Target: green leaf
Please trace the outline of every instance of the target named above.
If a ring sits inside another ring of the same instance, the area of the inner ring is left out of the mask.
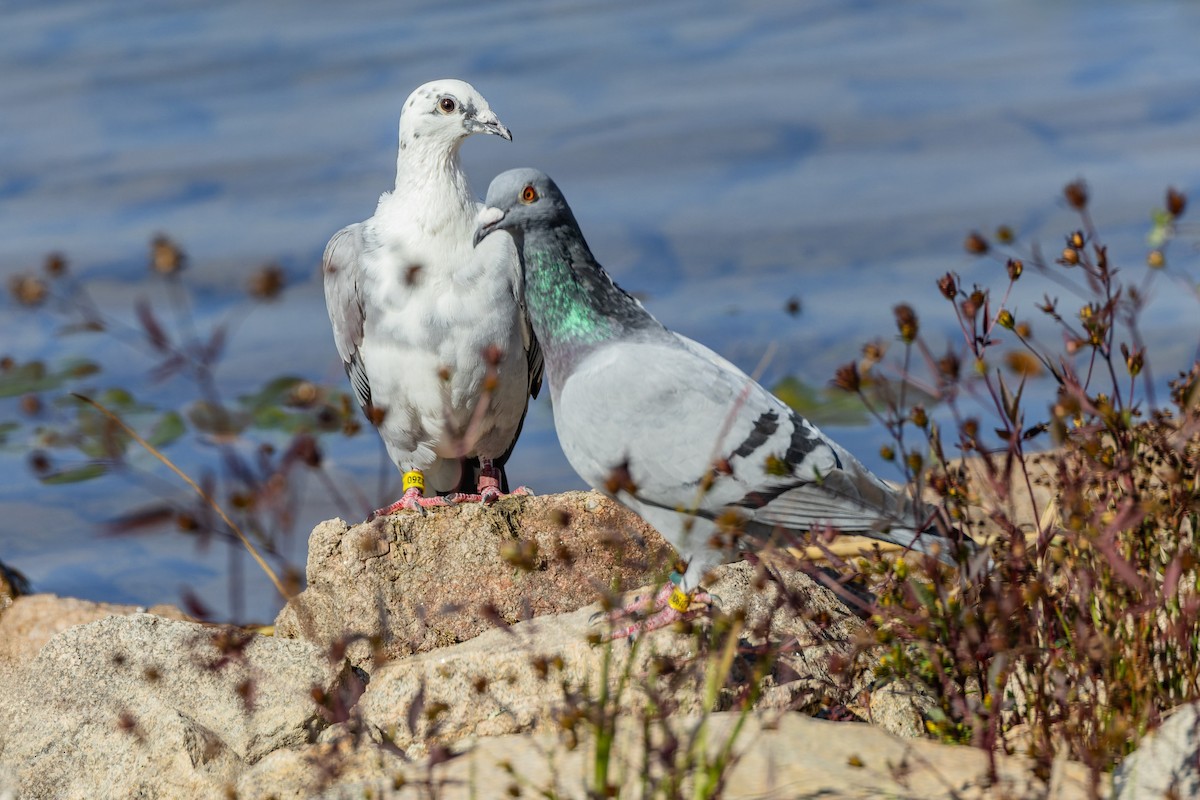
[[[252,423],[255,428],[265,430],[278,430],[290,432],[297,426],[297,415],[289,414],[277,406],[267,406],[256,409],[253,414]]]
[[[169,411],[159,418],[146,439],[148,443],[157,448],[161,448],[173,442],[186,433],[187,428],[181,415],[174,411]]]
[[[859,426],[868,424],[869,416],[857,395],[816,389],[804,383],[796,377],[787,377],[773,387],[772,392],[781,400],[810,421],[819,426],[824,425]]]
[[[58,374],[71,379],[80,379],[101,372],[101,367],[94,362],[81,358],[72,358],[64,361],[58,370]]]
[[[1164,209],[1156,209],[1152,214],[1152,227],[1147,236],[1147,243],[1152,248],[1161,248],[1169,241],[1173,226],[1173,217]]]
[[[0,397],[8,397],[48,390],[58,385],[58,381],[52,376],[48,375],[44,363],[37,361],[21,364],[17,364],[0,373]]]
[[[917,599],[926,609],[936,614],[936,609],[938,597],[930,588],[920,581],[912,581],[911,584]]]
[[[97,436],[86,438],[76,443],[78,450],[88,457],[98,459],[114,459],[124,456],[131,441],[130,437],[122,431],[118,431],[109,437]]]
[[[0,372],[0,397],[9,397],[47,391],[58,388],[68,381],[80,379],[100,372],[100,367],[93,362],[83,359],[76,358],[63,361],[57,369],[49,370],[43,362],[37,361],[14,365],[8,369]]]
[[[45,484],[64,484],[75,483],[100,477],[107,473],[108,467],[105,463],[93,462],[79,467],[53,472],[41,477],[40,481]]]
[[[280,376],[270,381],[256,393],[239,397],[241,403],[253,412],[266,407],[282,405],[295,387],[303,382],[302,378],[294,376]]]
[[[95,459],[115,458],[124,455],[131,438],[106,416],[91,406],[80,403],[77,412],[75,431],[76,446],[84,454]]]
[[[130,392],[124,389],[115,387],[107,389],[96,398],[96,402],[105,407],[111,410],[121,410],[125,411],[133,409],[136,405],[136,401]]]
[[[193,404],[187,411],[187,418],[198,431],[215,436],[229,436],[239,434],[247,426],[249,419],[245,413],[232,413],[224,407],[215,405],[207,401],[202,400]]]

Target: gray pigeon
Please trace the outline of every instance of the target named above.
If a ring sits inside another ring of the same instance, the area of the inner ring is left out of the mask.
[[[831,528],[935,553],[953,565],[952,547],[931,525],[932,514],[873,475],[853,456],[728,361],[698,343],[668,330],[611,280],[592,255],[563,196],[548,176],[534,169],[516,169],[500,174],[490,185],[475,242],[484,247],[500,230],[510,233],[522,257],[528,314],[544,355],[558,437],[569,463],[586,482],[628,506],[664,535],[688,564],[676,587],[668,586],[652,601],[657,612],[636,629],[646,630],[669,623],[706,595],[696,593],[705,572],[729,558],[732,538],[741,546],[764,542],[778,531],[802,532]]]
[[[437,80],[419,87],[409,96],[400,114],[396,190],[381,195],[374,217],[342,229],[328,242],[323,261],[324,289],[335,342],[358,401],[382,438],[390,457],[403,475],[404,497],[375,514],[447,504],[441,496],[424,496],[426,487],[439,494],[461,491],[450,499],[491,501],[508,490],[503,468],[520,432],[530,396],[537,396],[541,383],[542,359],[523,308],[518,256],[509,238],[499,236],[478,248],[471,241],[480,208],[460,167],[459,148],[471,133],[490,133],[511,140],[511,134],[472,85],[456,80]]]

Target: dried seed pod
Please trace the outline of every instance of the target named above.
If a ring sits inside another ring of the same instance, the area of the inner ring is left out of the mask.
[[[861,386],[861,381],[856,362],[850,362],[839,367],[836,371],[835,376],[832,382],[833,386],[848,392],[854,393],[858,392]]]
[[[961,364],[959,357],[954,352],[947,352],[943,357],[938,360],[938,369],[943,378],[952,381],[957,380],[960,374]]]
[[[1186,208],[1187,202],[1187,198],[1185,194],[1174,189],[1174,186],[1167,189],[1166,204],[1168,212],[1172,217],[1177,218],[1183,214]]]
[[[48,255],[44,264],[44,270],[46,274],[52,278],[56,278],[61,277],[66,274],[68,267],[65,257],[59,253],[53,253]]]
[[[894,312],[900,336],[905,343],[911,343],[915,339],[919,330],[918,318],[912,307],[907,304],[901,304],[894,307]]]
[[[282,268],[273,264],[269,264],[262,267],[250,276],[247,289],[249,294],[257,300],[268,301],[277,298],[283,291],[285,284],[285,277]]]
[[[45,282],[39,277],[28,275],[14,275],[9,282],[10,292],[17,303],[27,307],[35,307],[41,305],[48,297],[48,288]]]
[[[1063,190],[1066,201],[1073,209],[1081,211],[1087,207],[1089,199],[1087,187],[1086,183],[1082,180],[1077,180],[1066,185]]]
[[[986,239],[978,231],[972,231],[967,236],[964,243],[964,247],[969,254],[976,255],[985,255],[989,250],[989,245]]]
[[[163,275],[169,275],[174,274],[182,270],[185,264],[186,258],[182,250],[173,242],[165,236],[159,235],[154,238],[151,243],[151,254],[150,265],[153,271]]]

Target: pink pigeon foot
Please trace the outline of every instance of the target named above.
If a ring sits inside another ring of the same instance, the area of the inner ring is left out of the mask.
[[[478,480],[478,490],[481,498],[481,502],[488,504],[494,503],[502,494],[500,480],[494,469],[489,467],[482,471]]]
[[[506,494],[501,491],[501,483],[498,472],[490,463],[482,468],[478,482],[478,494],[462,493],[451,495],[452,502],[459,503],[478,502],[489,505],[504,497],[513,496],[532,496],[533,492],[526,487],[521,486]]]
[[[714,597],[703,591],[697,591],[688,595],[673,584],[668,583],[656,594],[638,596],[629,604],[608,614],[606,618],[609,623],[629,622],[625,625],[616,627],[603,639],[610,641],[628,637],[632,638],[668,626],[677,621],[689,618],[695,614],[694,604],[708,605],[713,603]],[[646,612],[652,613],[640,619]]]
[[[445,498],[441,497],[423,497],[420,488],[414,487],[407,490],[401,498],[389,506],[373,511],[368,517],[367,521],[371,521],[378,517],[392,514],[402,510],[409,510],[424,513],[424,508],[431,507],[446,506],[452,503]]]

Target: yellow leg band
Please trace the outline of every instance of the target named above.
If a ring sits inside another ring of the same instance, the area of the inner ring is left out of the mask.
[[[682,591],[679,587],[676,586],[670,596],[667,604],[673,609],[681,613],[686,612],[689,608],[691,604],[691,595]]]
[[[407,492],[410,488],[418,488],[424,495],[425,487],[425,483],[423,473],[418,470],[411,470],[403,474],[402,479],[403,492]]]

